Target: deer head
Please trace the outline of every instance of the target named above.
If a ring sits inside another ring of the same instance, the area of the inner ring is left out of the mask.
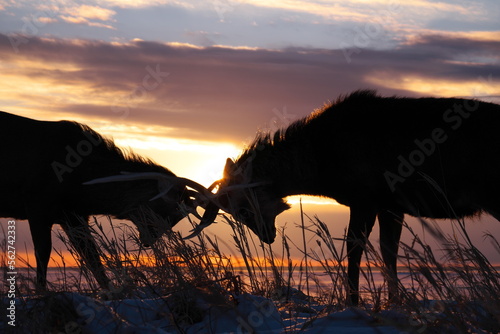
[[[251,161],[235,162],[228,158],[225,165],[223,178],[212,185],[211,188],[219,187],[215,195],[218,202],[211,202],[207,207],[204,215],[200,224],[188,238],[195,236],[208,226],[213,223],[217,215],[219,208],[229,213],[238,221],[244,224],[258,236],[264,243],[272,243],[276,236],[275,220],[276,216],[290,207],[280,196],[273,191],[273,184],[267,180],[257,180],[253,179]]]
[[[132,191],[127,197],[131,198],[130,203],[126,210],[117,215],[117,218],[130,220],[136,225],[139,231],[141,243],[145,246],[153,244],[160,236],[190,213],[201,219],[196,210],[197,207],[208,203],[213,195],[203,186],[191,180],[161,173],[151,172],[133,173],[123,172],[119,175],[115,175],[96,179],[84,183],[84,185],[104,184],[114,182],[129,182],[143,180],[151,180],[156,181],[157,185],[156,189],[148,189],[147,193],[140,191]],[[187,187],[194,189],[190,191]]]

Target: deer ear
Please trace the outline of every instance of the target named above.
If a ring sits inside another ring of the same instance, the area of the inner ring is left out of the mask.
[[[224,169],[224,179],[228,180],[232,180],[232,183],[241,184],[245,184],[251,182],[252,172],[252,166],[249,161],[245,161],[242,163],[237,165],[232,159],[228,158]]]
[[[229,158],[227,158],[225,167],[224,168],[224,176],[223,174],[224,179],[229,178],[230,178],[233,173],[235,166],[235,164],[233,160]]]

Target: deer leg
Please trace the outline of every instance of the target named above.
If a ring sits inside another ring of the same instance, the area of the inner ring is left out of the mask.
[[[110,285],[110,281],[107,277],[99,256],[95,242],[90,232],[88,225],[87,218],[77,217],[70,217],[61,225],[67,235],[72,245],[84,261],[85,264],[92,273],[102,289],[109,289]]]
[[[397,299],[398,284],[397,271],[397,256],[402,229],[402,225],[404,214],[387,211],[382,211],[378,213],[378,217],[380,228],[380,241],[382,257],[388,273],[388,286],[389,300],[393,301]]]
[[[52,247],[51,236],[52,223],[47,223],[47,221],[42,219],[29,219],[29,225],[34,247],[36,262],[36,281],[35,285],[36,291],[41,292],[46,291],[47,279],[47,269]]]
[[[365,207],[351,207],[350,214],[350,219],[347,236],[348,268],[349,300],[352,305],[359,305],[359,270],[362,254],[365,249],[367,240],[375,222],[376,214],[376,210],[368,209]]]

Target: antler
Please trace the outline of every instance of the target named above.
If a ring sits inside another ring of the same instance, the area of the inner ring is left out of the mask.
[[[219,207],[219,205],[215,196],[211,191],[216,185],[216,183],[212,184],[208,189],[195,181],[185,178],[167,175],[155,172],[145,172],[139,173],[125,172],[121,172],[121,175],[116,175],[94,179],[82,184],[87,185],[99,184],[103,183],[131,181],[147,179],[157,180],[159,185],[160,193],[149,200],[152,201],[165,196],[172,188],[176,184],[178,184],[192,188],[197,191],[191,193],[195,199],[196,203],[211,203]],[[203,220],[196,210],[197,204],[196,206],[190,207],[185,206],[184,208],[187,212],[192,214],[198,219]],[[204,197],[202,201],[199,195]]]
[[[200,222],[194,229],[190,231],[191,233],[187,236],[183,238],[184,240],[193,238],[193,237],[197,236],[207,227],[214,223],[217,216],[219,210],[219,206],[214,204],[215,203],[210,203],[205,210],[205,212]]]
[[[151,199],[152,200],[159,198],[167,194],[172,187],[176,184],[187,186],[201,193],[207,198],[211,198],[214,194],[202,185],[192,180],[185,178],[167,175],[161,173],[153,172],[134,173],[128,172],[121,172],[121,175],[116,175],[94,179],[90,181],[83,183],[84,185],[88,185],[112,182],[135,181],[133,180],[151,179],[159,181],[163,188],[160,193]]]
[[[226,210],[220,203],[219,198],[223,195],[228,195],[231,191],[251,188],[269,184],[269,182],[255,182],[251,183],[251,160],[244,162],[243,166],[238,166],[229,157],[224,168],[224,175],[223,179],[215,181],[207,190],[211,192],[215,188],[218,186],[219,188],[216,194],[212,194],[214,197],[206,207],[205,212],[201,220],[199,225],[192,230],[190,235],[183,239],[188,239],[198,235],[202,232],[203,229],[211,225],[215,221],[219,209]],[[236,184],[228,185],[229,180],[234,181],[236,180]]]
[[[192,180],[185,178],[167,175],[161,173],[153,172],[134,173],[128,172],[122,172],[121,175],[116,175],[94,179],[90,181],[83,183],[85,185],[102,184],[100,183],[131,181],[146,179],[151,179],[159,181],[160,193],[150,200],[154,200],[165,196],[175,184],[179,184],[195,189],[197,193],[193,193],[196,203],[204,203],[199,204],[192,208],[186,208],[188,213],[192,214],[201,221],[191,232],[185,239],[189,239],[198,235],[207,227],[214,223],[218,213],[219,209],[226,210],[219,201],[219,197],[233,190],[249,188],[260,186],[268,182],[259,182],[243,184],[238,184],[224,187],[214,194],[212,191],[217,187],[223,185],[224,179],[218,180],[213,183],[207,188]],[[205,211],[202,218],[196,211],[195,207],[206,205]],[[203,195],[203,199],[199,198],[198,195]]]
[[[226,194],[231,191],[238,189],[245,189],[259,186],[264,185],[269,183],[267,182],[255,182],[255,183],[227,186],[221,189],[215,194],[213,194],[215,197],[206,207],[203,217],[201,219],[200,224],[195,227],[188,236],[187,236],[182,239],[189,239],[194,237],[198,235],[207,227],[214,223],[218,213],[219,209],[226,210],[220,203],[218,199],[220,196]],[[212,190],[216,187],[221,185],[224,181],[223,179],[214,182],[207,190]]]

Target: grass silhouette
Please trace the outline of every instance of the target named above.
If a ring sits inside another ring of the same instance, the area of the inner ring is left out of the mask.
[[[78,272],[66,267],[64,254],[58,251],[54,257],[58,262],[56,281],[49,283],[49,292],[37,295],[34,290],[35,269],[29,267],[16,278],[17,314],[20,332],[68,332],[68,324],[81,327],[81,314],[66,297],[68,291],[89,297],[98,304],[107,301],[119,302],[128,299],[159,298],[170,307],[163,315],[170,318],[180,332],[200,321],[206,315],[207,309],[200,306],[200,299],[205,304],[228,310],[236,308],[238,295],[249,294],[270,298],[286,319],[307,315],[308,322],[289,328],[289,332],[298,331],[325,314],[342,310],[347,307],[347,283],[345,237],[331,236],[326,223],[317,217],[310,217],[302,212],[300,229],[314,241],[300,245],[293,244],[286,234],[286,229],[281,229],[282,249],[276,252],[268,245],[261,242],[244,226],[235,222],[230,216],[222,215],[223,220],[231,227],[235,254],[224,254],[219,247],[218,238],[202,233],[192,240],[184,240],[178,232],[171,231],[147,250],[140,245],[136,231],[127,225],[115,223],[109,219],[109,231],[96,218],[91,225],[92,234],[96,240],[102,261],[113,284],[109,290],[102,291],[63,233],[59,235],[79,265]],[[399,255],[400,278],[397,302],[390,302],[387,298],[386,284],[382,284],[374,277],[380,272],[385,276],[385,270],[378,250],[368,242],[361,274],[366,283],[362,287],[360,309],[377,319],[373,326],[391,325],[410,333],[477,333],[494,333],[500,331],[500,273],[472,243],[461,220],[454,220],[455,234],[446,236],[433,222],[421,220],[425,229],[444,246],[436,252],[405,222],[404,227],[412,236],[410,243],[401,243]],[[2,251],[0,258],[5,280],[7,271],[7,255]],[[486,237],[500,253],[500,245],[495,236],[487,233]],[[300,261],[292,259],[291,254],[295,247],[303,256]],[[7,242],[5,237],[0,246],[4,250]],[[19,258],[20,263],[28,264],[28,260]],[[7,300],[7,293],[2,291],[3,300]]]

